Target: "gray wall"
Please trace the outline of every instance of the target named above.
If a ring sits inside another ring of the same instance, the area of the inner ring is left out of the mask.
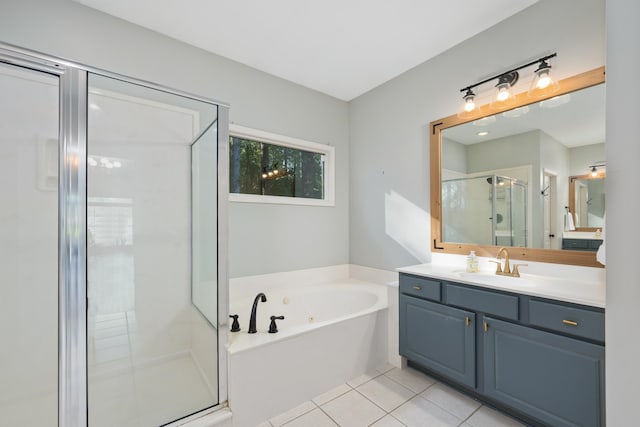
[[[634,189],[638,182],[638,163],[640,159],[640,119],[640,107],[637,102],[640,97],[640,86],[628,82],[635,82],[640,68],[640,50],[637,42],[640,38],[640,28],[637,24],[640,16],[640,2],[625,0],[607,0],[607,93],[606,107],[607,123],[606,138],[607,180],[606,184],[607,198],[606,238],[607,256],[606,280],[607,284],[606,335],[607,339],[606,358],[606,371],[607,425],[613,427],[637,424],[638,414],[637,386],[640,382],[640,340],[638,340],[637,309],[640,298],[638,263],[634,257],[640,237],[640,229],[637,225],[640,208],[640,192]]]
[[[429,184],[428,122],[457,113],[462,101],[460,88],[549,52],[559,53],[553,67],[559,76],[566,77],[604,65],[605,30],[604,23],[604,0],[542,0],[533,6],[352,101],[350,105],[350,187],[350,234],[350,259],[352,263],[384,269],[389,269],[430,260],[430,231],[428,227],[390,233],[385,225],[395,219],[388,215],[385,204],[388,194],[398,194],[415,217],[429,217]],[[414,223],[405,217],[404,224]]]
[[[605,147],[605,143],[591,145],[572,148],[570,150],[570,176],[587,174],[591,171],[587,167],[597,162],[606,161]]]
[[[547,170],[556,174],[556,183],[555,200],[552,200],[551,207],[551,234],[555,234],[556,238],[550,240],[552,249],[561,249],[561,236],[564,229],[564,218],[565,212],[564,207],[569,205],[569,187],[568,183],[570,159],[570,150],[546,133],[540,131],[540,168],[537,174],[535,172],[533,180],[539,184],[538,191],[533,192],[534,200],[534,206],[540,215],[535,215],[539,220],[534,222],[534,243],[539,244],[543,248],[544,234],[544,221],[543,217],[544,205],[543,197],[541,193],[543,189],[544,179],[544,171]],[[536,225],[540,228],[535,229]]]
[[[344,102],[201,50],[67,0],[0,0],[0,41],[64,58],[230,103],[230,120],[240,125],[336,146],[336,207],[315,207],[239,204],[230,204],[230,273],[232,277],[337,264],[348,263],[348,191],[348,160],[348,105]],[[224,17],[212,16],[211,25]]]

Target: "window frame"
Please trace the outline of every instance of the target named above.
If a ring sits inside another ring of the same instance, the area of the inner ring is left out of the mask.
[[[229,136],[251,140],[255,141],[324,155],[324,167],[323,182],[324,198],[318,199],[299,197],[236,193],[229,192],[229,202],[252,203],[281,204],[286,205],[321,206],[335,207],[335,147],[328,145],[286,136],[233,124],[229,124]]]

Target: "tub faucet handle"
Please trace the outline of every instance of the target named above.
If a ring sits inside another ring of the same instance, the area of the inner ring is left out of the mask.
[[[241,330],[238,319],[239,315],[237,314],[233,314],[228,317],[233,319],[233,320],[230,332],[237,332]]]
[[[283,320],[286,318],[282,315],[283,316],[275,316],[271,315],[270,318],[271,320],[269,328],[268,333],[277,333],[278,331],[276,323],[276,320]]]

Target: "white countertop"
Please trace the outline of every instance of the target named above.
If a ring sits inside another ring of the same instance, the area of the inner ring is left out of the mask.
[[[602,233],[592,232],[570,231],[567,231],[563,232],[563,238],[580,239],[589,239],[602,240],[603,238]]]
[[[522,273],[520,278],[496,275],[492,272],[467,273],[464,268],[447,265],[428,264],[423,264],[399,268],[399,272],[453,281],[470,285],[551,299],[601,308],[605,308],[605,284],[601,283]]]

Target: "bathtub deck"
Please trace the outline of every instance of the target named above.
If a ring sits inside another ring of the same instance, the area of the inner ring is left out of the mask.
[[[356,378],[267,421],[260,423],[258,427],[357,426],[392,427],[438,425],[469,427],[525,427],[520,422],[501,413],[485,406],[426,375],[410,368],[400,369],[388,366]]]

